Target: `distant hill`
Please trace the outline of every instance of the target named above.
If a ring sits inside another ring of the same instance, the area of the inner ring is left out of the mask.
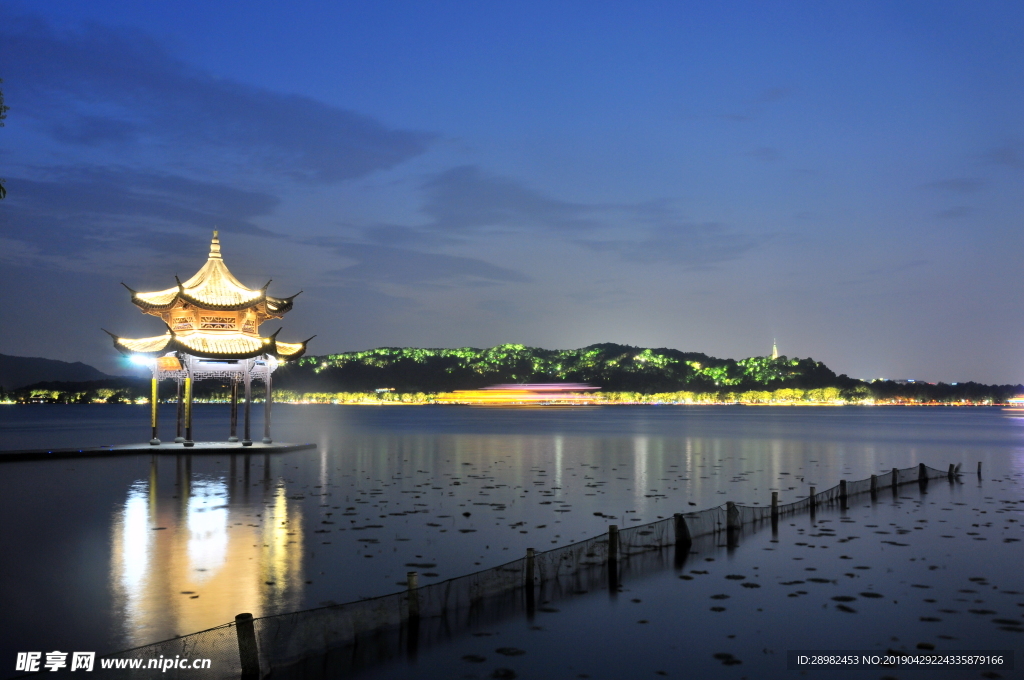
[[[379,348],[361,352],[303,357],[298,362],[284,366],[275,377],[275,384],[282,388],[310,391],[362,391],[389,387],[401,392],[432,392],[477,388],[496,383],[584,382],[612,391],[663,392],[681,390],[713,391],[795,387],[805,389],[834,386],[847,389],[861,383],[844,375],[837,375],[822,363],[810,359],[754,357],[739,360],[715,358],[702,353],[663,348],[653,349],[606,343],[569,350],[551,350],[508,344],[485,349],[469,348],[445,349],[404,348]]]
[[[107,379],[112,377],[89,365],[79,362],[70,362],[34,357],[20,357],[0,354],[0,387],[6,390],[12,390],[39,382],[81,382]]]

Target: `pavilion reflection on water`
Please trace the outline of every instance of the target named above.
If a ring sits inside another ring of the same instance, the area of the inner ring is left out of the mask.
[[[193,381],[205,379],[227,379],[231,386],[231,417],[229,442],[238,442],[237,427],[239,385],[244,389],[243,445],[251,445],[250,426],[251,385],[253,379],[263,381],[265,387],[263,443],[271,443],[272,374],[279,362],[297,359],[305,352],[307,341],[290,343],[277,340],[277,332],[266,338],[259,334],[259,324],[270,319],[279,319],[291,309],[295,296],[276,298],[267,294],[268,283],[259,289],[248,289],[233,276],[222,259],[218,232],[214,231],[207,263],[193,276],[183,283],[176,277],[177,286],[154,292],[138,292],[129,288],[132,302],[147,314],[159,317],[167,328],[166,334],[145,338],[123,338],[110,333],[116,349],[152,370],[151,419],[152,435],[151,444],[158,445],[158,382],[164,379],[174,379],[177,385],[177,428],[175,441],[192,447],[192,419]]]
[[[116,509],[112,523],[110,585],[119,619],[123,622],[123,645],[132,647],[220,625],[242,610],[258,616],[297,609],[302,604],[304,586],[302,504],[290,502],[283,480],[271,477],[271,456],[231,455],[229,470],[218,473],[192,472],[192,455],[178,455],[171,487],[167,473],[159,475],[157,455],[152,458],[149,477],[133,483],[122,506]]]

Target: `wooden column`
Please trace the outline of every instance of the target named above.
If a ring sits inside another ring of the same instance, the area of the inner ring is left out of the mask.
[[[191,370],[185,379],[184,384],[184,392],[185,390],[184,401],[185,439],[184,446],[189,447],[195,446],[192,437],[193,432],[192,427],[193,389],[193,380],[191,376]]]
[[[847,507],[848,496],[847,487],[847,480],[840,480],[839,485],[840,502],[840,506],[843,510]]]
[[[872,500],[876,499],[877,494],[878,480],[877,475],[871,474],[871,480],[870,491]]]
[[[947,477],[949,482],[952,483],[955,481],[955,466],[951,463],[948,468]]]
[[[893,467],[892,472],[892,479],[891,484],[894,495],[897,493],[898,483],[898,469]]]
[[[159,445],[161,442],[158,436],[158,382],[155,371],[151,383],[151,421],[152,437],[150,441],[150,445]]]
[[[265,445],[272,443],[271,434],[271,411],[273,398],[272,395],[272,368],[268,359],[265,363],[265,376],[264,380],[265,384],[264,417],[264,435],[262,441]]]
[[[184,405],[183,407],[183,380],[180,378],[176,378],[176,430],[175,443],[180,443],[184,442],[183,431]]]
[[[229,442],[238,442],[237,434],[238,398],[238,381],[233,376],[231,383],[230,426]]]
[[[252,444],[250,433],[251,415],[251,385],[250,360],[246,360],[244,371],[244,393],[245,399],[243,432],[243,446],[251,446]]]

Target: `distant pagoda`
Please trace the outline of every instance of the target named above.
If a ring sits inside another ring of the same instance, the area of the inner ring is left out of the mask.
[[[266,388],[265,406],[264,443],[270,443],[270,409],[272,401],[271,375],[279,362],[297,359],[305,353],[307,341],[292,343],[277,341],[277,332],[266,338],[259,334],[259,325],[268,319],[279,319],[291,309],[295,296],[278,298],[267,295],[268,283],[260,289],[250,289],[236,279],[222,259],[218,232],[214,231],[207,263],[184,284],[176,277],[177,286],[154,292],[138,292],[128,287],[133,303],[145,313],[161,318],[168,330],[163,335],[145,338],[123,338],[108,332],[119,352],[152,369],[152,445],[160,444],[157,434],[157,386],[160,379],[175,379],[178,387],[177,441],[192,446],[192,382],[209,377],[231,380],[231,429],[229,441],[237,441],[237,407],[239,382],[245,387],[244,445],[250,445],[251,379],[263,380]]]

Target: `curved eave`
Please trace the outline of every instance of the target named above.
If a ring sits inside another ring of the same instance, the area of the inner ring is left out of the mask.
[[[258,306],[261,302],[265,304],[264,308],[268,316],[279,318],[292,309],[294,299],[298,294],[285,298],[276,298],[262,293],[259,297],[249,301],[230,304],[215,304],[203,299],[194,297],[185,292],[178,292],[166,303],[161,304],[150,302],[139,297],[137,293],[133,292],[131,300],[138,307],[144,311],[171,311],[179,300],[187,302],[198,308],[214,311],[238,311]]]
[[[215,311],[239,311],[256,306],[267,299],[265,293],[250,301],[228,304],[216,304],[209,301],[194,297],[185,292],[178,292],[169,302],[162,304],[155,304],[140,298],[136,294],[132,294],[132,302],[144,311],[170,311],[179,300],[189,303],[200,309]],[[289,302],[284,312],[292,307]],[[283,312],[274,312],[283,315]]]
[[[154,357],[161,356],[171,351],[177,351],[200,358],[217,359],[243,359],[252,358],[267,354],[275,357],[282,361],[291,361],[299,358],[305,353],[307,343],[313,338],[297,343],[278,342],[274,336],[267,338],[253,338],[252,348],[245,350],[219,351],[198,347],[188,342],[189,336],[180,336],[169,334],[147,338],[121,338],[108,332],[112,339],[115,348],[124,356],[139,355]]]
[[[279,360],[286,361],[296,360],[305,354],[307,348],[307,344],[312,338],[306,340],[298,343],[290,343],[280,342],[275,340],[274,347],[274,354]]]
[[[266,296],[266,304],[265,309],[267,314],[279,318],[292,309],[294,298],[303,292],[301,291],[294,295],[284,298],[278,298],[270,296]]]

